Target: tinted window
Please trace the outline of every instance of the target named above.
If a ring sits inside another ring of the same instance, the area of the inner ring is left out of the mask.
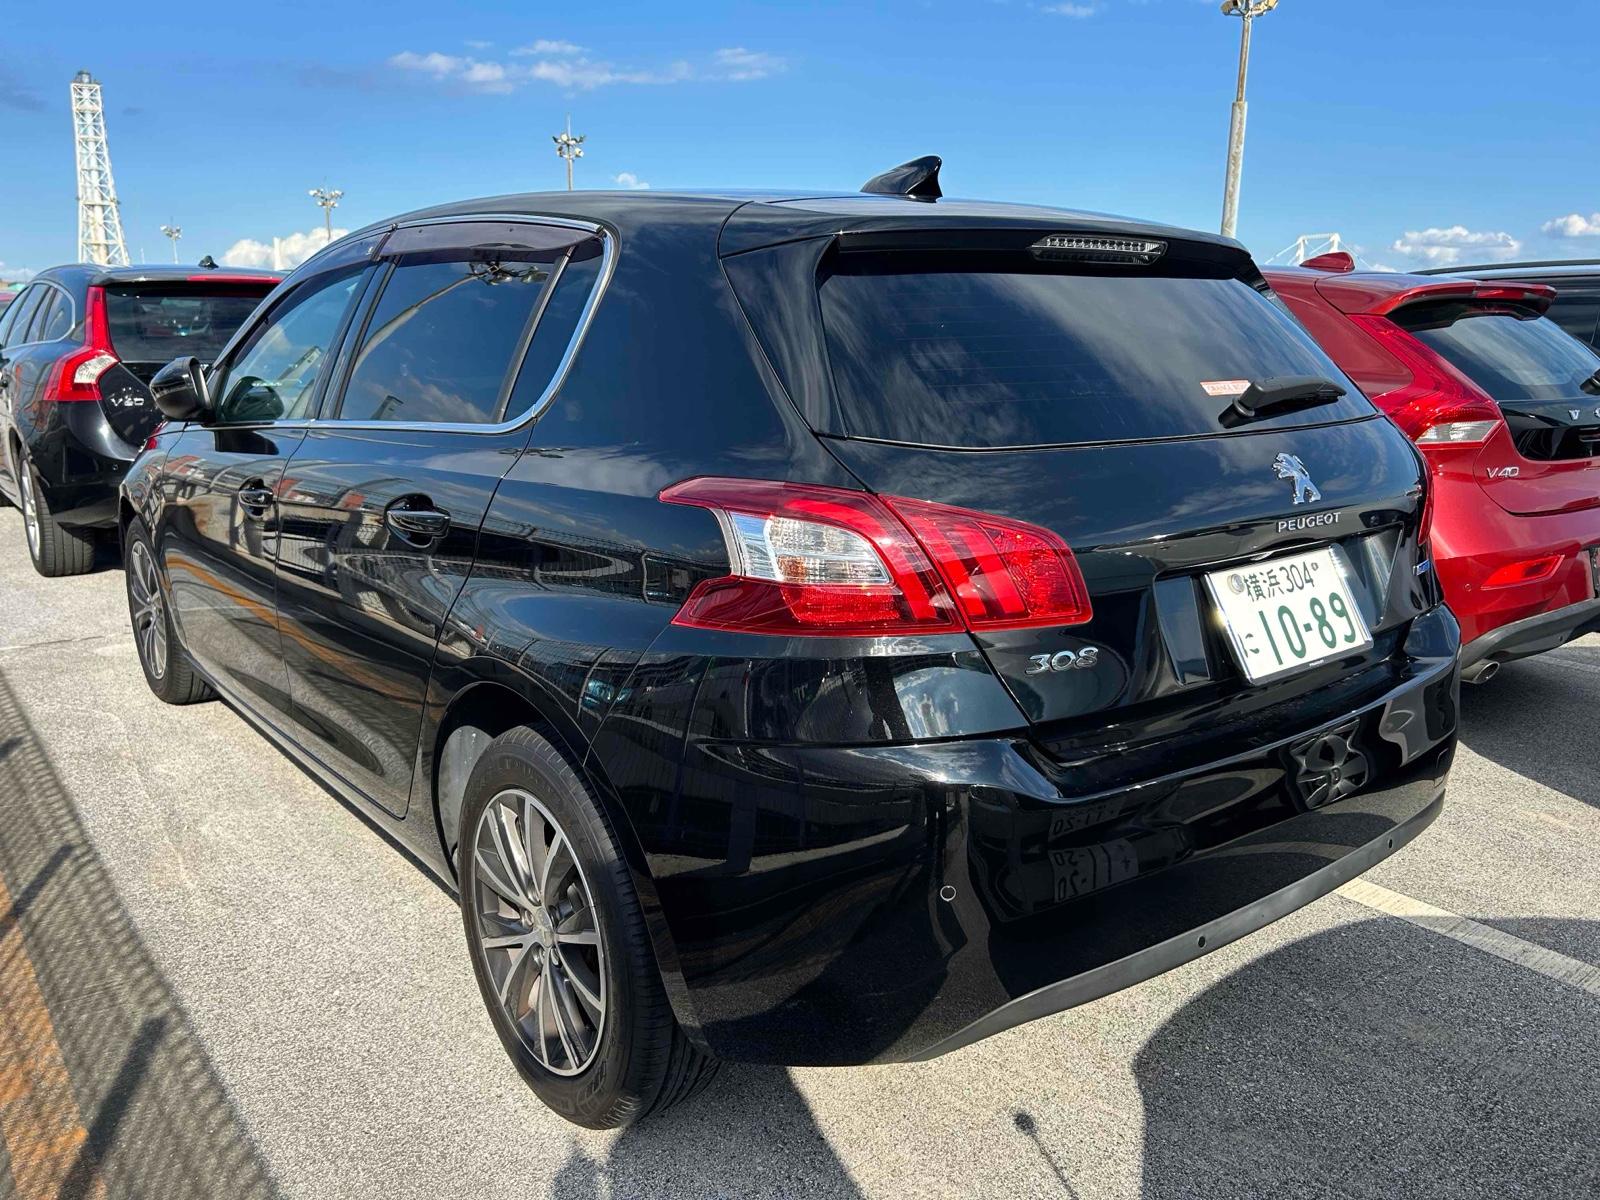
[[[33,316],[49,289],[41,284],[35,284],[26,289],[19,298],[13,301],[10,307],[18,310],[7,338],[7,344],[23,344],[29,341],[28,328]]]
[[[1588,395],[1583,386],[1600,368],[1600,357],[1547,318],[1532,316],[1523,311],[1446,304],[1413,306],[1399,311],[1392,317],[1498,401],[1534,401],[1578,398]]]
[[[314,384],[365,272],[361,266],[352,266],[343,272],[310,281],[276,305],[270,317],[246,338],[226,369],[225,380],[212,382],[220,420],[237,422],[306,418],[314,393]]]
[[[1548,316],[1574,337],[1592,344],[1600,344],[1600,291],[1580,292],[1562,291],[1550,307]]]
[[[73,323],[73,306],[69,297],[59,290],[52,288],[47,290],[46,297],[33,323],[32,341],[49,341],[64,337],[71,330]]]
[[[22,296],[20,292],[14,295],[2,305],[0,305],[0,347],[5,344],[19,307],[18,302]]]
[[[1225,389],[1204,385],[1287,376],[1319,376],[1346,386],[1352,395],[1331,404],[1260,422],[1263,428],[1350,418],[1373,410],[1294,320],[1247,284],[1229,279],[991,269],[947,257],[901,255],[850,255],[821,288],[822,309],[839,411],[848,434],[927,444],[986,447],[1110,441],[1216,433],[1230,401]]]
[[[568,262],[558,277],[554,289],[541,314],[521,367],[507,415],[514,416],[527,412],[542,396],[555,375],[576,331],[585,306],[598,279],[601,263],[597,243],[590,257]]]
[[[145,286],[117,286],[105,288],[105,304],[112,346],[125,362],[165,363],[177,357],[194,356],[207,363],[213,361],[271,287],[204,290],[191,286]]]
[[[436,254],[403,258],[392,272],[367,323],[365,335],[346,384],[339,419],[357,421],[395,421],[464,424],[500,421],[514,368],[523,351],[525,334],[552,269],[549,263],[479,255],[475,261],[436,261]]]

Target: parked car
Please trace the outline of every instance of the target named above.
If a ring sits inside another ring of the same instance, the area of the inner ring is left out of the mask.
[[[857,196],[576,193],[499,197],[419,211],[356,233],[302,265],[204,373],[191,359],[168,365],[153,385],[169,424],[126,477],[122,511],[131,617],[149,686],[174,704],[220,696],[460,893],[468,953],[495,1031],[528,1084],[558,1113],[594,1128],[630,1122],[697,1091],[718,1059],[830,1065],[924,1059],[1164,971],[1268,924],[1406,844],[1439,813],[1455,741],[1458,631],[1428,568],[1424,472],[1417,454],[1294,322],[1267,300],[1246,250],[1212,235],[1050,208],[940,201],[935,159],[890,171]]]
[[[1556,294],[1545,314],[1574,337],[1600,351],[1600,259],[1587,259],[1459,266],[1421,271],[1422,275],[1446,275],[1489,282],[1506,280],[1542,284],[1555,289]]]
[[[176,355],[187,354],[209,361],[280,278],[261,271],[150,266],[114,268],[80,264],[44,270],[0,315],[0,495],[22,508],[30,557],[41,575],[62,576],[83,573],[92,566],[96,534],[116,527],[118,484],[159,418],[146,385],[155,371]]]
[[[1433,559],[1450,606],[1463,625],[1462,678],[1485,682],[1506,662],[1543,652],[1600,627],[1600,357],[1545,316],[1555,293],[1545,285],[1356,272],[1348,255],[1333,254],[1295,268],[1267,270],[1270,285],[1341,367],[1415,441],[1431,465],[1434,482]]]

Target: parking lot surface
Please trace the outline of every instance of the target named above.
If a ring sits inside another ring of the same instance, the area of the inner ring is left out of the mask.
[[[924,1064],[839,1071],[728,1066],[700,1100],[623,1134],[578,1131],[541,1108],[505,1059],[476,995],[454,900],[220,703],[173,710],[147,693],[128,631],[121,573],[112,559],[88,577],[41,580],[27,563],[18,513],[0,509],[0,1196],[527,1197],[534,1196],[1593,1197],[1600,1194],[1600,944],[1600,637],[1512,667],[1464,696],[1463,742],[1443,817],[1414,844],[1356,883],[1265,930],[1141,986]]]

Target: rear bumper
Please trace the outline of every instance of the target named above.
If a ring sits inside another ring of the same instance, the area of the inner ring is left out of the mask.
[[[1600,507],[1546,514],[1515,515],[1495,504],[1474,480],[1444,479],[1437,489],[1433,540],[1434,562],[1448,603],[1461,623],[1466,655],[1482,659],[1488,652],[1478,649],[1476,644],[1488,635],[1576,606],[1596,597],[1590,548],[1600,545]],[[1488,588],[1484,583],[1495,570],[1553,555],[1561,557],[1559,568],[1543,580]]]
[[[1463,670],[1490,660],[1503,663],[1549,651],[1588,633],[1600,631],[1600,597],[1538,614],[1496,628],[1464,646],[1461,658]]]
[[[749,852],[735,865],[707,845],[701,856],[659,854],[645,820],[642,839],[653,877],[651,902],[671,938],[662,960],[676,1011],[693,1038],[721,1058],[812,1065],[921,1060],[1150,977],[1259,928],[1332,889],[1406,843],[1438,813],[1455,744],[1458,688],[1456,624],[1443,606],[1417,619],[1409,646],[1424,647],[1359,702],[1300,725],[1237,736],[1224,753],[1186,762],[1169,748],[1137,782],[1097,792],[1073,787],[1084,775],[1022,735],[859,747],[690,745],[674,821],[724,795]],[[1330,801],[1307,784],[1308,751],[1337,730],[1366,764],[1359,789]]]
[[[75,402],[56,404],[48,429],[36,434],[29,444],[29,455],[50,513],[63,526],[108,528],[116,525],[119,487],[138,449],[123,442],[111,429],[98,403]]]

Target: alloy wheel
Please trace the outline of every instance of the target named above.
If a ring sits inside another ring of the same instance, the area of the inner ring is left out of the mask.
[[[500,1006],[536,1060],[548,1071],[565,1076],[578,1075],[594,1061],[605,1025],[607,1008],[604,948],[592,892],[577,861],[570,839],[547,808],[529,792],[511,787],[497,794],[480,815],[473,841],[476,882],[473,896],[477,933]]]
[[[27,541],[31,554],[37,559],[40,552],[40,528],[38,511],[31,476],[31,472],[26,462],[18,462],[16,466],[16,476],[18,480],[22,511]]]
[[[136,640],[146,666],[154,678],[161,679],[166,672],[168,640],[163,598],[152,554],[143,541],[135,541],[130,552],[128,584],[131,598],[132,620]]]

